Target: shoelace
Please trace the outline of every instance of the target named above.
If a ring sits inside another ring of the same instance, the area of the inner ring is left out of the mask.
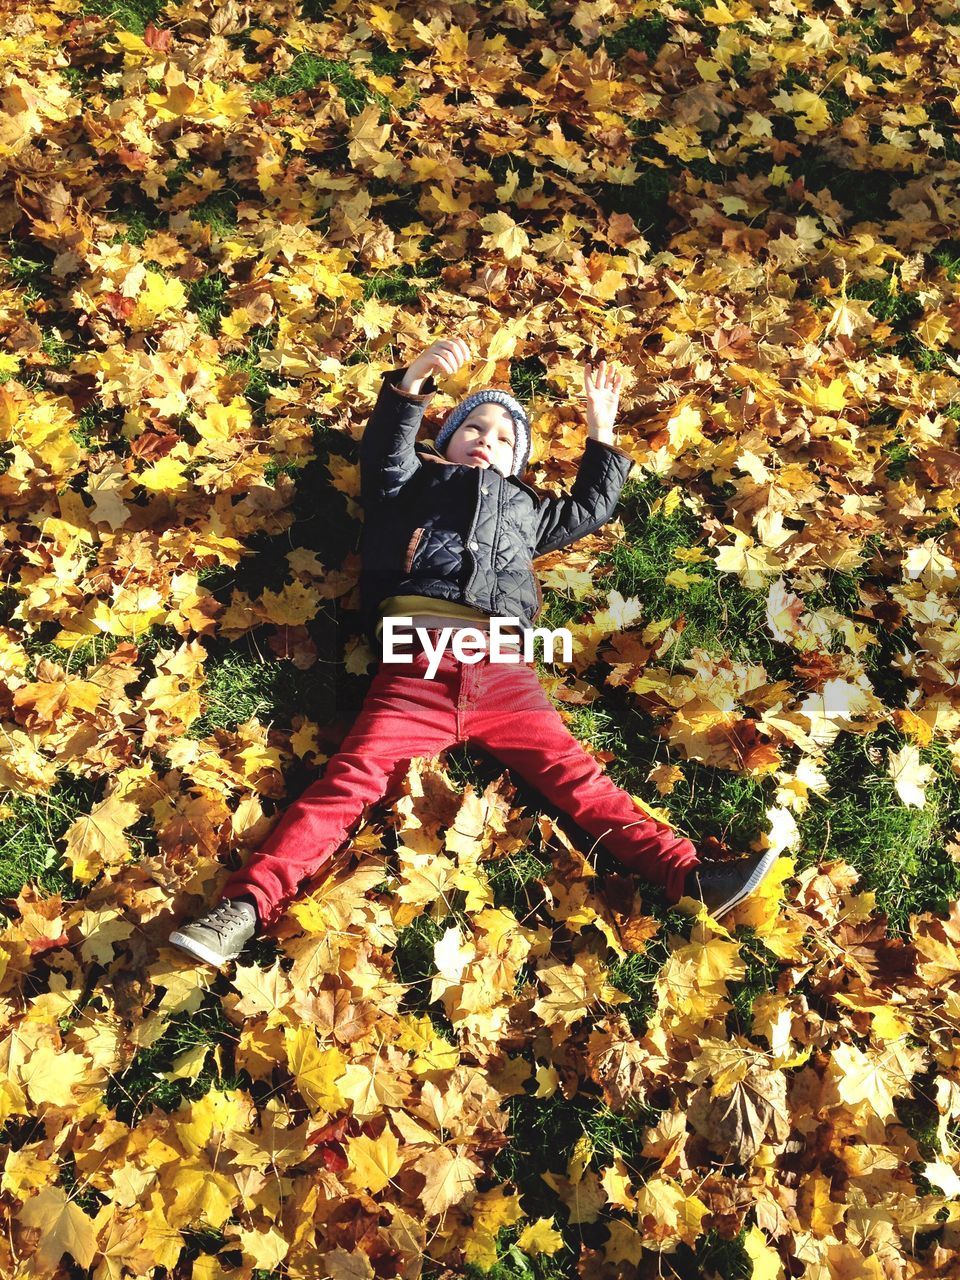
[[[204,923],[213,930],[221,941],[232,926],[236,926],[244,921],[245,917],[242,913],[238,914],[239,909],[231,904],[225,902],[219,904],[207,916]]]

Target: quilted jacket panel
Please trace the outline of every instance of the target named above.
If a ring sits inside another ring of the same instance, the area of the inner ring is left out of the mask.
[[[406,368],[387,370],[360,444],[361,500],[364,510],[361,550],[360,600],[364,626],[375,648],[379,603],[389,595],[420,594],[466,604],[492,616],[517,617],[522,627],[532,626],[542,609],[542,596],[532,560],[597,530],[612,517],[633,461],[626,452],[588,437],[573,485],[563,497],[545,497],[516,476],[506,476],[493,466],[485,468],[449,463],[431,444],[415,442],[424,412],[437,389],[431,376],[416,395],[398,388]]]

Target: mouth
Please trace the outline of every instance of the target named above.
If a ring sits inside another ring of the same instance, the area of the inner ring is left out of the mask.
[[[489,456],[485,451],[479,450],[474,450],[468,455],[472,458],[485,463],[489,465],[491,460]]]

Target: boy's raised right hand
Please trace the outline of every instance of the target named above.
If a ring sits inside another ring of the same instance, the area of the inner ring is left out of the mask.
[[[455,374],[470,357],[470,351],[465,341],[461,338],[442,339],[432,344],[409,365],[400,385],[405,390],[417,390],[422,382],[432,374]]]

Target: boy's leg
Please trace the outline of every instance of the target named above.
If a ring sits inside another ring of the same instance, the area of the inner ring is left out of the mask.
[[[649,882],[663,886],[670,902],[682,896],[685,874],[701,860],[692,842],[639,810],[629,794],[614,783],[568,729],[541,686],[533,664],[482,663],[482,691],[468,723],[467,741],[485,749],[543,794],[545,798],[606,847],[618,860]]]
[[[224,898],[243,897],[253,899],[262,926],[273,924],[302,883],[326,864],[343,842],[367,805],[377,802],[400,783],[412,756],[433,757],[456,741],[456,684],[450,665],[443,663],[432,680],[422,678],[427,659],[421,652],[411,664],[383,663],[372,683],[356,721],[335,755],[328,760],[323,776],[291,803],[265,840],[243,865],[228,878],[220,892]]]

